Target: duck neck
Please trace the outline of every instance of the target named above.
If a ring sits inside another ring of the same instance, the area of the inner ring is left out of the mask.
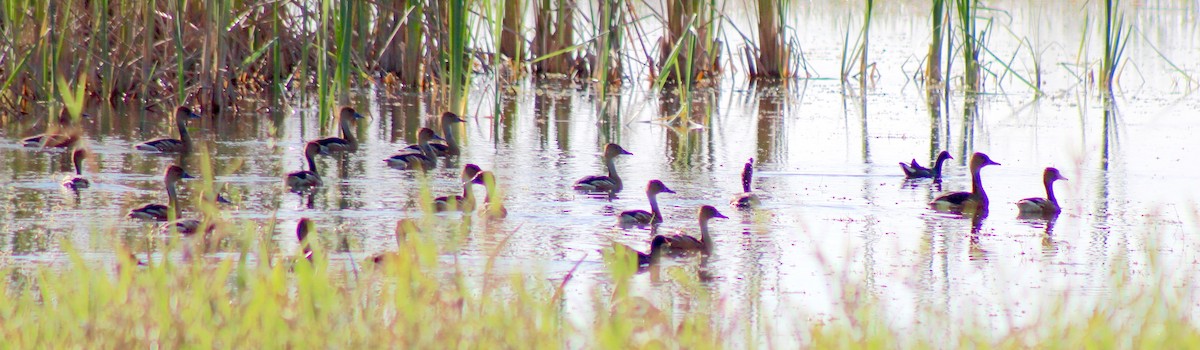
[[[975,198],[980,203],[985,206],[988,204],[988,198],[982,184],[981,176],[980,176],[982,167],[977,168],[973,168],[971,172],[972,176],[972,191],[971,196]]]
[[[75,169],[75,171],[78,176],[82,176],[82,159],[80,158],[74,158],[73,161]]]
[[[470,181],[463,183],[463,192],[462,196],[464,203],[459,204],[463,209],[464,207],[464,212],[473,210],[475,203],[475,198],[472,189],[473,185]]]
[[[180,209],[178,205],[177,194],[177,181],[168,179],[166,182],[166,189],[168,196],[168,203],[169,209],[175,213],[175,218],[179,218],[181,213]]]
[[[652,217],[652,223],[659,223],[663,222],[663,218],[658,205],[656,197],[656,193],[648,193],[648,198],[651,209]]]
[[[177,118],[176,122],[178,131],[179,131],[181,141],[185,146],[190,145],[191,139],[186,127],[186,123],[185,119]]]
[[[343,118],[340,122],[339,126],[342,138],[346,140],[349,144],[353,146],[357,145],[357,141],[349,119]]]
[[[711,252],[713,245],[712,239],[709,233],[708,224],[708,219],[704,218],[700,218],[699,221],[701,240],[702,245],[705,252]]]
[[[605,157],[605,165],[607,169],[608,174],[607,176],[613,181],[619,189],[621,186],[621,181],[616,170],[615,164],[614,157]]]
[[[945,162],[946,158],[940,157],[936,160],[936,161],[932,170],[934,177],[940,177],[944,162]]]
[[[312,154],[305,153],[307,154],[305,155],[308,165],[309,171],[319,176],[319,175],[315,161]]]
[[[1056,207],[1058,207],[1058,203],[1056,197],[1054,193],[1053,186],[1054,181],[1055,180],[1051,179],[1044,180],[1044,184],[1047,195],[1047,199]]]
[[[444,140],[447,146],[448,151],[452,153],[457,153],[459,150],[456,140],[454,137],[452,123],[444,123],[442,127],[443,135]]]
[[[744,193],[751,193],[752,175],[753,170],[747,165],[746,169],[743,171],[742,178],[742,185]]]

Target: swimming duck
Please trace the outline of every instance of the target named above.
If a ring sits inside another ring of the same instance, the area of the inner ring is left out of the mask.
[[[472,181],[472,183],[485,186],[486,190],[486,194],[483,206],[479,210],[481,215],[490,218],[503,218],[507,216],[508,212],[501,200],[492,201],[493,198],[499,198],[498,186],[494,174],[490,171],[480,171]]]
[[[653,238],[650,245],[650,249],[648,253],[643,253],[623,244],[614,243],[612,247],[614,251],[624,251],[631,257],[636,257],[636,262],[638,267],[654,265],[660,261],[664,251],[668,249],[668,244],[666,236],[658,235]]]
[[[339,112],[339,132],[341,137],[331,137],[315,140],[321,148],[321,154],[328,154],[332,152],[355,152],[358,146],[355,134],[352,129],[351,122],[355,120],[364,118],[354,108],[346,106],[341,108]]]
[[[604,153],[602,157],[608,173],[607,176],[603,175],[597,175],[587,176],[576,181],[574,185],[575,190],[591,192],[619,192],[622,188],[622,183],[617,173],[614,163],[614,159],[620,155],[633,155],[620,146],[614,143],[610,143],[605,146]]]
[[[1055,214],[1060,212],[1061,208],[1056,199],[1053,188],[1053,183],[1057,180],[1069,180],[1060,174],[1058,169],[1052,167],[1048,167],[1044,169],[1043,177],[1043,181],[1047,196],[1046,198],[1026,198],[1016,202],[1016,204],[1020,212],[1026,214]]]
[[[472,181],[481,170],[481,168],[474,164],[466,164],[460,174],[460,179],[462,182],[462,195],[442,196],[434,199],[434,208],[436,212],[453,211],[461,211],[467,214],[475,209],[475,200],[472,189],[473,181]]]
[[[918,164],[915,158],[912,160],[910,165],[902,162],[899,163],[902,169],[905,174],[906,178],[933,178],[936,180],[941,180],[941,171],[945,160],[949,159],[953,159],[948,151],[943,151],[939,153],[932,169],[926,168]]]
[[[308,239],[309,234],[313,232],[315,227],[314,223],[309,218],[301,218],[297,225],[296,232],[297,239],[301,246],[302,247],[303,257],[310,262],[312,262],[314,257],[314,253],[311,247],[310,242]]]
[[[395,232],[395,236],[398,248],[403,249],[406,241],[409,234],[417,233],[419,232],[416,223],[413,219],[405,218],[397,221]],[[402,255],[399,251],[387,251],[374,255],[368,259],[375,264],[383,264],[389,261],[400,259]]]
[[[74,146],[80,139],[81,130],[69,128],[72,119],[69,113],[64,109],[57,120],[58,125],[57,130],[47,130],[46,132],[25,138],[21,140],[23,147],[56,148],[69,148]],[[81,117],[85,118],[90,116],[82,112]]]
[[[83,149],[77,149],[72,152],[72,160],[75,169],[76,175],[72,177],[68,177],[61,185],[70,189],[81,189],[90,187],[90,181],[82,177],[82,163],[88,153]]]
[[[141,207],[130,210],[128,216],[136,219],[160,221],[167,221],[171,210],[174,210],[175,217],[180,216],[180,209],[178,205],[177,194],[177,183],[182,179],[188,179],[195,178],[176,165],[171,165],[166,168],[163,177],[169,201],[167,205],[158,204],[156,203],[144,205]]]
[[[742,174],[742,182],[743,192],[735,195],[730,204],[735,207],[745,209],[754,207],[759,205],[760,201],[756,194],[752,193],[751,190],[753,167],[754,158],[750,158],[744,166]]]
[[[700,252],[706,254],[712,253],[713,245],[713,240],[709,234],[708,221],[713,218],[727,218],[714,207],[707,205],[703,205],[698,211],[698,220],[701,238],[697,240],[695,237],[683,234],[679,234],[668,236],[655,236],[658,237],[663,237],[667,242],[669,250],[672,254],[684,254],[694,252]]]
[[[972,157],[969,166],[971,172],[972,182],[972,188],[971,192],[955,192],[944,194],[938,197],[930,203],[931,207],[936,210],[955,212],[971,211],[986,212],[988,208],[989,201],[983,186],[980,174],[982,168],[989,165],[1000,165],[1000,163],[994,162],[985,154],[977,151]]]
[[[191,141],[189,134],[186,128],[186,119],[198,119],[201,117],[186,107],[181,106],[176,109],[174,116],[180,139],[162,138],[148,141],[135,145],[135,149],[145,151],[152,151],[174,153],[185,153],[190,151]]]
[[[659,193],[676,193],[659,180],[650,180],[646,188],[646,194],[652,211],[648,212],[643,210],[629,210],[619,213],[618,218],[618,222],[623,226],[657,224],[664,221],[657,202],[656,197]]]
[[[417,139],[420,146],[420,153],[404,153],[391,156],[385,160],[390,167],[405,170],[419,169],[426,170],[436,167],[436,158],[429,145],[430,140],[444,140],[431,129],[427,128],[421,128],[418,132]]]
[[[453,123],[466,122],[455,113],[447,111],[442,114],[440,118],[440,123],[443,134],[444,143],[429,143],[432,153],[436,156],[452,156],[460,154],[460,150],[453,133]],[[421,152],[421,148],[420,144],[413,144],[400,151],[405,152]]]
[[[308,164],[308,170],[297,171],[286,174],[285,183],[293,189],[297,190],[314,187],[322,185],[322,181],[318,173],[314,158],[316,154],[320,152],[320,145],[313,140],[305,145],[304,154]]]

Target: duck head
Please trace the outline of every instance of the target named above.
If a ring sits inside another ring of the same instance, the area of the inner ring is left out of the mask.
[[[464,182],[471,182],[475,178],[478,173],[482,171],[480,167],[474,164],[466,164],[463,168],[460,174],[460,179]]]
[[[970,164],[970,169],[980,169],[986,166],[991,165],[1001,165],[1001,164],[992,160],[985,154],[981,152],[977,152],[973,154]]]
[[[661,193],[674,193],[676,192],[667,187],[664,183],[659,180],[652,180],[648,183],[646,191],[648,195],[653,195]]]
[[[613,143],[610,143],[605,146],[604,157],[607,158],[614,158],[620,155],[632,155],[632,153],[627,151],[617,144]]]
[[[424,127],[419,130],[417,135],[417,139],[419,143],[423,143],[428,142],[432,140],[445,140],[436,134],[431,128]]]
[[[948,151],[943,151],[941,152],[940,152],[936,160],[938,162],[945,161],[943,160],[950,159],[954,159]]]
[[[463,119],[460,116],[453,112],[447,111],[442,114],[440,118],[441,125],[445,126],[450,124],[462,122],[467,122]]]
[[[164,177],[167,182],[176,182],[182,179],[191,179],[196,178],[189,174],[181,167],[177,165],[171,165],[166,168],[164,173]]]
[[[698,211],[698,216],[701,221],[705,221],[714,218],[728,218],[717,210],[715,207],[708,205],[703,205]]]
[[[192,109],[184,106],[178,106],[175,113],[176,118],[181,120],[186,119],[199,119],[200,117],[198,114],[194,113]]]
[[[339,114],[339,118],[344,119],[354,120],[363,118],[364,117],[353,108],[348,106],[345,106],[340,109]]]
[[[1062,175],[1059,170],[1053,167],[1047,167],[1044,171],[1043,179],[1044,177],[1044,182],[1049,183],[1058,180],[1069,180]]]

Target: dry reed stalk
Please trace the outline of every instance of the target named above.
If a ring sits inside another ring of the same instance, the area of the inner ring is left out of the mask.
[[[571,2],[558,2],[554,7],[551,0],[543,0],[535,3],[535,30],[531,53],[540,59],[533,63],[533,71],[538,77],[574,75],[578,70],[578,59],[575,53],[570,50],[574,36],[574,18],[575,4]]]
[[[698,0],[667,0],[666,9],[668,20],[666,24],[667,35],[659,39],[659,56],[657,62],[658,71],[665,76],[664,83],[668,85],[691,85],[698,82],[708,82],[707,78],[719,75],[719,60],[720,42],[713,39],[714,20],[710,2]]]
[[[772,0],[758,0],[758,21],[759,47],[757,58],[754,62],[752,78],[778,79],[788,77],[792,74],[788,70],[791,58],[790,49],[786,46],[783,30],[782,15],[785,11],[783,2]]]

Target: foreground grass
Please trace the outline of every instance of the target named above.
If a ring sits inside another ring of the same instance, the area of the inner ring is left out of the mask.
[[[135,347],[258,348],[460,348],[480,346],[535,348],[591,347],[616,348],[712,348],[775,345],[781,335],[801,344],[822,348],[969,347],[1025,348],[1179,348],[1200,346],[1200,333],[1190,317],[1190,303],[1162,287],[1119,288],[1102,304],[1083,314],[1052,307],[1036,325],[997,336],[985,328],[967,325],[950,328],[955,335],[931,328],[938,322],[921,322],[915,331],[896,331],[873,303],[850,300],[846,304],[858,305],[841,320],[814,324],[796,331],[756,327],[737,320],[725,320],[717,308],[701,307],[676,315],[661,311],[640,298],[628,296],[632,266],[610,263],[614,285],[593,291],[595,307],[581,324],[563,309],[561,285],[568,282],[519,277],[465,277],[439,266],[435,248],[416,242],[403,247],[384,267],[367,266],[360,273],[330,269],[328,262],[282,259],[270,262],[248,259],[186,264],[159,262],[143,268],[128,260],[117,267],[89,265],[75,255],[67,268],[39,268],[31,273],[6,272],[11,277],[0,295],[0,336],[10,348],[131,348]],[[664,273],[665,279],[687,279],[683,274]],[[691,292],[699,299],[720,298]]]

